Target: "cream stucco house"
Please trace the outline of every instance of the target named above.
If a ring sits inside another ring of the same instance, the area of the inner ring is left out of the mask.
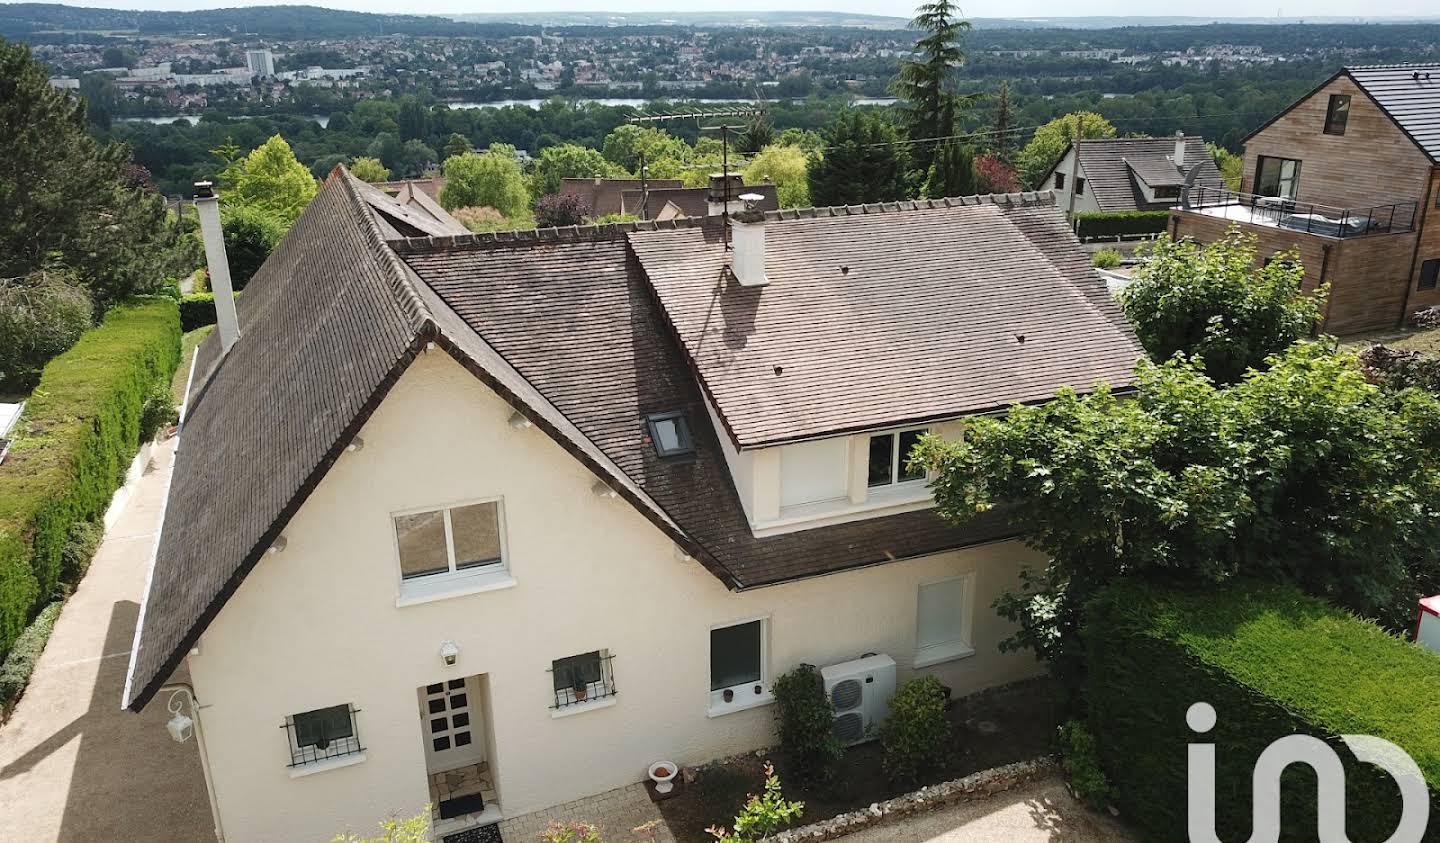
[[[958,695],[1036,674],[1034,658],[996,649],[1010,630],[988,607],[1026,565],[1043,564],[998,516],[957,528],[936,516],[926,482],[904,459],[920,431],[958,435],[962,416],[1045,399],[1063,385],[1128,387],[1140,349],[1047,194],[734,216],[658,223],[497,235],[414,234],[426,226],[338,169],[243,295],[233,347],[212,336],[196,358],[163,529],[133,653],[123,705],[136,710],[192,691],[169,682],[183,662],[199,705],[191,708],[221,835],[232,841],[315,840],[439,802],[437,837],[638,781],[661,758],[687,765],[773,743],[771,680],[802,661],[825,666],[875,652],[894,658],[899,680],[934,672]],[[473,787],[447,792],[440,773],[457,772]]]

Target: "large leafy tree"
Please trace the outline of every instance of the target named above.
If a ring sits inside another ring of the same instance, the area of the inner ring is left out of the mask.
[[[824,134],[826,148],[821,152],[811,153],[807,173],[811,202],[818,206],[869,203],[903,199],[906,195],[906,173],[907,159],[896,128],[880,116],[864,110],[851,108],[843,111],[826,127]]]
[[[27,46],[0,41],[0,190],[0,277],[18,277],[47,266],[67,266],[101,307],[128,294],[164,284],[166,276],[190,270],[179,265],[189,257],[181,247],[181,229],[177,219],[167,210],[163,197],[143,187],[125,184],[131,152],[124,144],[101,144],[87,131],[85,103],[49,85],[47,67],[33,59]]]
[[[907,128],[912,139],[937,138],[953,134],[958,113],[965,101],[955,90],[955,70],[965,61],[961,43],[971,24],[962,18],[959,7],[950,0],[931,0],[918,7],[909,27],[922,33],[916,43],[917,57],[903,62],[891,88],[904,102]],[[919,144],[914,153],[916,167],[923,173],[927,171],[938,153],[932,144]]]
[[[628,123],[617,127],[606,136],[603,143],[603,155],[608,161],[628,172],[638,172],[641,154],[651,166],[665,158],[680,162],[688,161],[693,151],[685,141],[657,128]]]
[[[1101,115],[1093,112],[1074,112],[1054,119],[1037,129],[1029,143],[1020,151],[1017,162],[1021,175],[1026,184],[1035,188],[1041,187],[1038,183],[1060,159],[1068,145],[1078,136],[1084,139],[1116,137],[1116,128]]]
[[[560,144],[545,148],[537,158],[529,180],[531,196],[543,196],[560,192],[563,178],[617,177],[625,175],[624,171],[605,158],[599,151],[576,144]]]
[[[1133,282],[1120,294],[1123,308],[1150,357],[1160,362],[1178,352],[1202,358],[1206,373],[1217,382],[1234,383],[1250,368],[1262,368],[1267,358],[1312,333],[1321,318],[1326,289],[1308,295],[1300,290],[1304,272],[1298,253],[1279,253],[1261,267],[1256,254],[1257,237],[1233,228],[1219,241],[1204,247],[1190,240],[1174,241],[1163,235],[1150,249]]]
[[[355,177],[367,182],[383,182],[389,180],[391,173],[378,158],[361,156],[354,159],[350,164],[349,170]]]
[[[278,133],[253,150],[244,160],[243,168],[236,180],[233,199],[237,203],[259,208],[277,217],[287,229],[296,220],[317,192],[317,184],[309,169],[298,161],[288,143]]]
[[[786,208],[810,206],[809,185],[807,175],[807,157],[805,151],[797,146],[785,146],[773,144],[765,147],[751,159],[744,172],[744,180],[749,184],[768,182],[775,183],[780,206]]]
[[[1419,390],[1384,390],[1367,382],[1353,356],[1301,341],[1231,387],[1216,386],[1194,362],[1175,357],[1161,365],[1141,362],[1135,399],[1119,399],[1103,388],[1083,397],[1067,390],[1045,405],[1013,408],[1005,418],[971,418],[962,442],[925,438],[914,456],[937,472],[935,494],[942,515],[960,523],[999,508],[1031,545],[1052,560],[1045,570],[1032,575],[1025,590],[1002,597],[996,609],[1021,625],[1012,642],[1048,657],[1060,676],[1073,678],[1081,664],[1076,635],[1082,604],[1101,586],[1123,576],[1180,579],[1199,587],[1240,574],[1291,582],[1399,629],[1412,620],[1414,600],[1440,576],[1440,399]]]
[[[485,153],[468,153],[445,160],[443,167],[446,183],[440,193],[439,200],[446,210],[467,207],[490,207],[509,218],[526,210],[529,204],[529,196],[519,163],[511,150],[493,147]]]

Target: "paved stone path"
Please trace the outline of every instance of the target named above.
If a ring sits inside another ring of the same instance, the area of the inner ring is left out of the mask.
[[[28,688],[9,721],[0,730],[0,839],[20,841],[139,841],[201,843],[214,840],[210,810],[195,743],[175,744],[163,727],[169,716],[162,698],[155,699],[140,716],[120,709],[120,700],[131,645],[173,455],[173,441],[155,449],[151,461],[105,536],[87,576],[64,608]]]
[[[605,843],[625,843],[631,841],[652,839],[658,843],[674,843],[674,838],[642,782],[628,786],[530,814],[504,820],[500,824],[500,831],[507,843],[529,843],[538,839],[540,833],[550,821],[583,821],[600,826]],[[659,824],[650,837],[633,833],[633,829],[652,820],[658,820]]]
[[[1087,809],[1071,797],[1063,781],[1057,778],[1048,778],[984,799],[962,803],[878,826],[839,838],[844,843],[978,843],[1129,843],[1135,838],[1116,821]]]

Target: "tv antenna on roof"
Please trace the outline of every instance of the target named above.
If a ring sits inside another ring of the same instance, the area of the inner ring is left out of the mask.
[[[730,183],[728,163],[729,138],[731,132],[741,129],[744,125],[733,125],[724,118],[742,117],[753,118],[763,115],[763,109],[752,107],[701,111],[693,111],[648,115],[638,115],[627,118],[629,123],[663,122],[693,119],[697,122],[718,119],[723,120],[719,125],[700,126],[699,131],[719,131],[722,139],[722,235],[724,247],[728,252],[730,247],[729,238],[728,215],[730,199]],[[642,202],[642,217],[648,210],[648,192],[646,184],[644,157],[642,152],[641,159]]]

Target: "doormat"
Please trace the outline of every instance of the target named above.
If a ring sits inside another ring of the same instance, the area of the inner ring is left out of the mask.
[[[443,838],[442,843],[504,843],[498,824],[490,824],[447,835]]]
[[[484,810],[484,802],[480,793],[456,797],[448,800],[440,801],[438,806],[441,819],[450,819],[467,814],[478,813]]]

